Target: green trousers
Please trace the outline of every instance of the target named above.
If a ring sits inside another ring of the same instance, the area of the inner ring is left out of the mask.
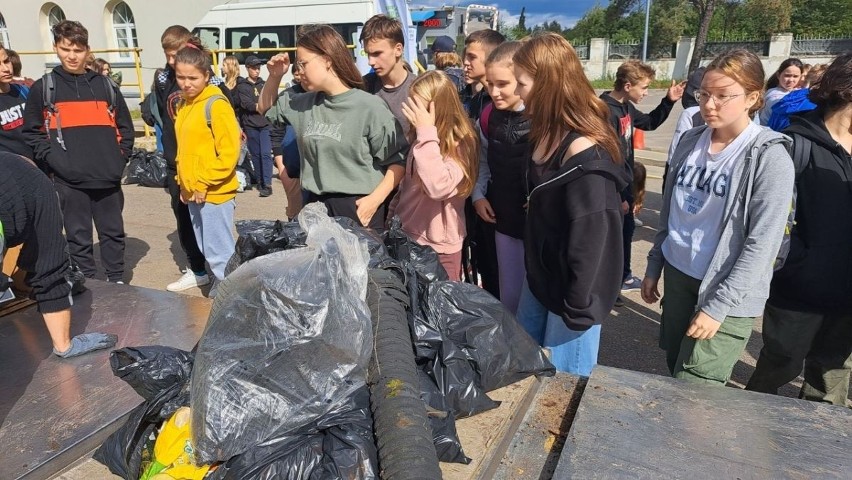
[[[755,319],[751,317],[726,317],[714,337],[704,340],[697,340],[685,335],[697,310],[698,291],[701,281],[693,278],[681,272],[667,263],[664,269],[664,296],[662,300],[662,313],[660,331],[660,347],[666,351],[667,364],[670,372],[674,377],[698,382],[725,385],[729,379],[733,368],[745,349],[753,328]]]

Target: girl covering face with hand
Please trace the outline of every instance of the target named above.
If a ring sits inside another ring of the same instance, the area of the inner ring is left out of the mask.
[[[409,96],[401,109],[411,125],[412,147],[407,160],[405,174],[391,210],[400,218],[403,231],[419,244],[430,246],[437,252],[450,280],[461,281],[461,251],[465,233],[464,203],[474,186],[478,164],[478,140],[459,99],[455,84],[442,71],[431,71],[423,74],[411,84]]]

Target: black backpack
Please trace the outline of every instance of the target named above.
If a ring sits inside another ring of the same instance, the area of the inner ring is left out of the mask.
[[[792,133],[788,135],[793,139],[793,147],[791,155],[795,171],[795,181],[793,189],[793,195],[782,242],[774,264],[774,271],[780,270],[784,265],[790,250],[791,239],[791,235],[796,223],[795,218],[797,199],[797,193],[798,183],[801,175],[811,161],[812,141],[809,139],[796,133]]]
[[[42,76],[42,86],[43,102],[45,113],[45,123],[44,127],[49,139],[51,122],[55,119],[57,132],[57,140],[63,150],[67,150],[64,141],[61,129],[61,118],[58,110],[55,104],[56,96],[56,90],[54,76],[53,72],[48,72]],[[116,95],[115,91],[118,87],[116,83],[110,78],[104,75],[98,75],[104,82],[108,97],[108,112],[114,126],[115,126],[115,111]]]

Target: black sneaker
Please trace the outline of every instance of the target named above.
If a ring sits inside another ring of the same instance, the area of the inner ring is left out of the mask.
[[[622,297],[620,296],[618,296],[613,307],[620,308],[624,306],[624,302]]]
[[[271,196],[273,192],[271,187],[267,186],[268,187],[260,187],[258,188],[260,197],[266,197]]]

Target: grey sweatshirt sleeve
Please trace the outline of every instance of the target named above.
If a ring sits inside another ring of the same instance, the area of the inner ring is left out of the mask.
[[[768,284],[771,280],[774,262],[779,251],[791,205],[795,173],[792,161],[783,143],[777,143],[766,148],[757,164],[750,202],[746,205],[747,219],[743,234],[744,244],[741,252],[727,275],[718,283],[709,285],[703,298],[699,300],[699,308],[717,321],[723,321],[732,309],[740,305],[750,293],[768,289]],[[731,242],[740,242],[735,231],[734,238],[727,239]],[[725,248],[721,241],[720,248]]]
[[[486,196],[488,184],[490,182],[491,174],[487,159],[488,143],[487,135],[480,131],[480,151],[479,166],[477,180],[471,195],[472,202],[475,202],[482,199]]]

